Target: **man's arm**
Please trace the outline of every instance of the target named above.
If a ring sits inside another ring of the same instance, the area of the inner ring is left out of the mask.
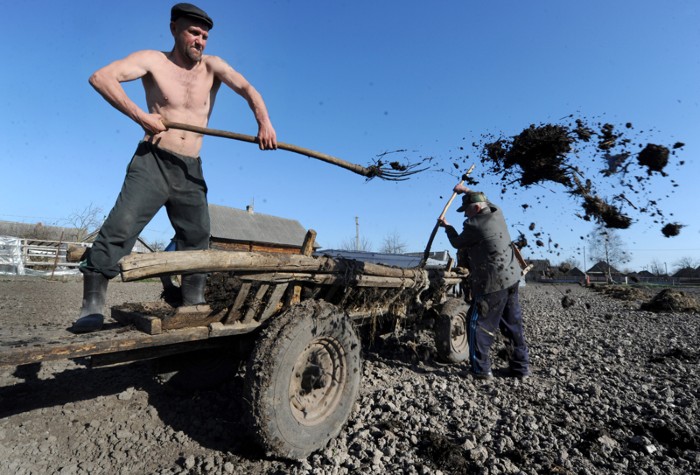
[[[457,249],[460,249],[471,246],[474,242],[474,238],[468,231],[466,225],[461,234],[457,232],[455,228],[447,222],[447,221],[444,217],[438,220],[439,225],[444,228],[449,241],[452,246]]]
[[[130,55],[123,59],[114,62],[100,69],[91,75],[89,82],[96,91],[115,108],[126,115],[137,123],[148,133],[154,135],[166,130],[159,114],[151,114],[144,111],[130,99],[122,87],[121,83],[141,78],[147,74],[149,61],[153,60],[152,56],[158,53],[153,51],[139,51]]]
[[[222,59],[215,56],[210,56],[206,59],[210,65],[216,77],[242,97],[248,102],[249,106],[253,112],[258,125],[258,132],[259,146],[261,150],[272,149],[277,149],[277,144],[276,133],[272,125],[264,100],[257,90],[239,73],[235,70]]]
[[[458,194],[462,194],[466,193],[470,191],[470,189],[461,182],[453,187],[453,191]]]

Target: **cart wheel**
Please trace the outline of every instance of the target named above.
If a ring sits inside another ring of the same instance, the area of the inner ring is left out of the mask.
[[[467,317],[468,307],[462,299],[452,298],[446,301],[442,306],[438,317],[435,324],[435,343],[438,355],[441,360],[450,363],[459,363],[468,359],[468,353],[469,349],[467,331]]]
[[[361,371],[360,344],[349,317],[340,308],[323,301],[308,300],[273,318],[270,325],[259,335],[256,346],[250,357],[246,373],[246,400],[250,402],[253,427],[258,440],[269,455],[291,459],[303,459],[316,450],[324,447],[329,440],[338,434],[349,417],[358,394]]]

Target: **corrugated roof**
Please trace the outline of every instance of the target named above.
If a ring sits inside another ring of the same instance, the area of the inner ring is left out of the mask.
[[[411,268],[418,267],[422,258],[422,253],[419,257],[416,253],[410,253],[413,255],[401,254],[380,253],[361,251],[354,251],[327,249],[318,251],[316,255],[326,255],[332,257],[340,257],[365,262],[403,268]],[[426,263],[426,267],[445,267],[447,259],[443,260],[428,258]],[[449,258],[449,253],[444,254]]]
[[[306,232],[306,230],[298,221],[284,218],[217,205],[209,204],[209,209],[211,224],[211,235],[213,239],[221,239],[240,242],[252,242],[302,247]]]
[[[42,223],[25,223],[5,221],[0,221],[0,235],[11,236],[21,238],[31,238],[58,241],[62,239],[64,241],[77,241],[85,231],[77,228],[64,227],[49,225],[45,225]]]

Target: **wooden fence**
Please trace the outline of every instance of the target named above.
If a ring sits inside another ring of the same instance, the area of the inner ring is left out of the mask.
[[[71,246],[84,247],[89,247],[90,243],[29,239],[21,239],[20,241],[22,260],[25,268],[37,270],[51,270],[58,267],[67,268],[75,268],[79,266],[79,262],[68,262],[67,257],[67,251]]]

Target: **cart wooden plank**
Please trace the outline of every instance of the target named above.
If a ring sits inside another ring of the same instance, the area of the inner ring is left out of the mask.
[[[131,254],[121,259],[119,263],[123,281],[130,281],[152,277],[188,272],[227,272],[231,271],[248,272],[299,272],[343,274],[349,270],[362,274],[391,277],[412,278],[420,278],[424,271],[420,269],[407,269],[326,256],[318,257],[290,254],[254,252],[203,250],[201,251],[182,251],[166,253]]]
[[[281,299],[287,289],[288,285],[286,284],[280,284],[275,286],[261,314],[259,321],[262,322],[266,320],[271,316],[278,310]]]
[[[113,353],[151,347],[155,347],[207,339],[210,335],[209,328],[205,327],[198,327],[176,330],[156,335],[150,335],[133,329],[127,330],[123,327],[118,326],[90,334],[75,335],[65,331],[66,335],[44,340],[33,340],[29,342],[4,342],[0,348],[0,366],[14,366],[47,361],[85,357],[100,354]]]
[[[269,284],[262,284],[259,288],[251,304],[250,304],[245,316],[242,321],[244,323],[249,323],[253,320],[259,309],[263,301],[263,298],[267,292],[269,288]]]
[[[242,316],[241,310],[249,294],[251,287],[251,283],[245,282],[241,285],[235,300],[223,323],[227,324],[239,321]]]

